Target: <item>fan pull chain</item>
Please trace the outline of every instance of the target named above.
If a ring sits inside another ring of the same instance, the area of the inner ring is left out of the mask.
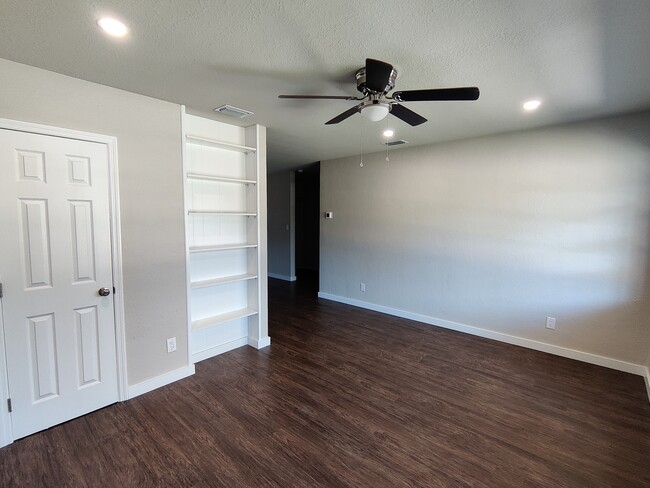
[[[363,132],[364,124],[364,117],[361,117],[361,141],[360,160],[360,167],[363,167],[363,138],[364,130]]]
[[[386,156],[385,161],[388,162],[390,161],[389,156],[389,147],[390,146],[386,145]]]

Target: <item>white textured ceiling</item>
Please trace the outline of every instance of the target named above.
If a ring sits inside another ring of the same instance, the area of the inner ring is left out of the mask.
[[[306,94],[357,95],[353,74],[368,56],[389,62],[398,69],[397,90],[476,85],[482,91],[478,102],[411,102],[406,105],[430,120],[414,128],[391,116],[379,123],[364,122],[363,152],[381,151],[380,130],[389,126],[413,145],[457,139],[650,108],[650,0],[427,0],[395,1],[165,0],[1,0],[0,5],[0,57],[149,96],[186,105],[188,112],[242,125],[258,123],[268,127],[269,168],[275,170],[335,157],[359,154],[361,147],[362,116],[356,115],[337,125],[325,127],[324,122],[350,107],[355,102],[278,100],[278,94]],[[126,40],[114,41],[98,31],[94,21],[105,13],[121,18],[132,31]],[[211,109],[225,103],[253,111],[255,115],[241,121],[213,114]],[[521,112],[521,102],[535,96],[545,102],[535,114]]]

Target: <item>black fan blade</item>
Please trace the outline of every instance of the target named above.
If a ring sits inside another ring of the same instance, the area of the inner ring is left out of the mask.
[[[471,101],[479,99],[479,89],[476,87],[464,87],[460,88],[431,89],[421,90],[399,91],[392,93],[392,99],[400,102],[421,101]]]
[[[366,83],[366,88],[377,93],[382,93],[385,91],[390,79],[390,76],[393,70],[393,66],[387,63],[377,60],[367,58],[366,61],[365,71]]]
[[[399,104],[392,104],[390,113],[395,116],[412,126],[417,126],[427,121],[427,119],[423,117],[411,110]]]
[[[353,100],[360,100],[363,98],[359,98],[350,96],[331,96],[309,95],[279,95],[278,98],[285,99],[330,99]]]
[[[326,121],[326,125],[336,124],[348,118],[358,112],[359,112],[360,107],[364,104],[360,104],[346,111],[335,117],[327,122]]]

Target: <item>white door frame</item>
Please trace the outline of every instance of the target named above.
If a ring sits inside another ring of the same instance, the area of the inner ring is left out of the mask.
[[[108,152],[109,180],[109,200],[111,231],[112,269],[113,283],[116,289],[113,300],[115,321],[118,392],[118,401],[124,401],[128,399],[124,313],[124,305],[120,224],[120,212],[118,180],[117,137],[81,131],[0,118],[0,129],[6,129],[43,135],[53,136],[98,143],[106,145]],[[13,442],[13,436],[11,420],[6,401],[9,396],[7,369],[5,350],[2,302],[0,299],[0,353],[3,357],[0,361],[0,414],[0,447],[4,446]]]

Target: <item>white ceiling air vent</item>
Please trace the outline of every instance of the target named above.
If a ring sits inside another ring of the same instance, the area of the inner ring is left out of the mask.
[[[254,113],[243,109],[231,106],[226,104],[221,106],[214,109],[215,112],[228,116],[238,118],[243,118],[254,114]]]
[[[393,141],[390,141],[382,143],[387,146],[393,146],[406,144],[409,142],[405,140],[397,140]]]

